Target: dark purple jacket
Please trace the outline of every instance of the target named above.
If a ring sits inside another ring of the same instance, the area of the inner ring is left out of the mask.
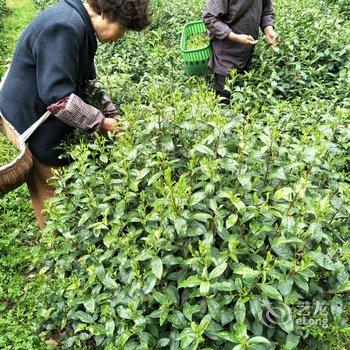
[[[245,69],[251,58],[254,48],[254,46],[231,42],[227,37],[231,31],[237,34],[247,34],[257,39],[259,34],[259,28],[263,29],[269,25],[273,26],[274,22],[274,12],[272,0],[208,0],[204,12],[203,19],[212,38],[213,54],[209,62],[209,66],[218,74],[228,75],[229,71],[233,68],[240,70]],[[242,10],[248,1],[251,2],[244,12]],[[239,19],[235,20],[238,13]]]

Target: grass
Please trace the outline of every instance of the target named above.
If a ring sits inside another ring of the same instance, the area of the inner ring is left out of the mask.
[[[40,346],[35,344],[36,338],[36,331],[39,320],[38,309],[40,298],[40,288],[46,276],[37,273],[35,267],[36,263],[34,259],[41,247],[38,243],[39,235],[39,230],[36,224],[29,199],[25,187],[21,188],[7,195],[0,200],[0,214],[1,218],[0,225],[0,332],[0,349],[8,350],[23,349],[40,349]]]
[[[1,77],[4,73],[11,60],[11,57],[13,53],[18,39],[23,30],[30,21],[35,15],[35,7],[34,0],[7,0],[6,2],[7,6],[11,9],[11,15],[7,17],[4,21],[4,26],[5,30],[1,33],[3,48],[3,50],[0,50],[0,75]]]
[[[38,243],[40,232],[36,222],[26,186],[25,185],[0,199],[0,326],[0,349],[5,350],[30,349],[45,349],[44,342],[36,334],[40,316],[38,310],[40,299],[40,288],[46,278],[44,274],[39,274],[35,269],[36,262],[34,258],[42,248]],[[7,5],[11,8],[11,13],[4,21],[4,28],[0,34],[3,46],[0,52],[0,77],[3,73],[10,61],[18,39],[25,27],[35,15],[34,0],[8,0]],[[0,151],[4,150],[6,143],[0,141]]]

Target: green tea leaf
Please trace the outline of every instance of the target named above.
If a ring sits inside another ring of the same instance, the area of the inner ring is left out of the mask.
[[[112,336],[114,332],[115,328],[115,324],[114,320],[109,320],[105,323],[106,335],[108,336]]]
[[[214,156],[214,153],[209,147],[202,144],[198,144],[194,146],[193,149],[200,153],[205,154],[210,156]]]
[[[239,299],[238,299],[235,305],[234,310],[235,317],[238,323],[242,323],[245,321],[246,315],[246,308],[244,303],[241,298]]]
[[[161,279],[163,271],[163,264],[161,258],[160,258],[157,256],[151,260],[151,266],[153,274],[159,279]]]
[[[204,191],[200,191],[193,194],[192,195],[190,198],[189,203],[190,206],[194,206],[201,202],[207,195]]]
[[[268,345],[271,344],[269,340],[264,337],[260,336],[255,336],[257,337],[253,337],[248,340],[248,343],[251,344],[264,344]]]
[[[82,311],[78,311],[74,313],[73,316],[77,318],[84,323],[94,323],[95,320],[94,319],[92,316]]]
[[[87,312],[88,311],[89,313],[93,313],[95,311],[95,307],[96,305],[95,300],[91,298],[92,299],[89,299],[83,303],[84,306]]]
[[[198,286],[202,283],[202,281],[199,277],[195,276],[191,276],[179,284],[179,288],[189,288],[193,287]]]
[[[119,287],[117,283],[111,278],[107,276],[102,280],[103,285],[107,288],[113,290],[118,289]]]
[[[224,332],[220,332],[219,331],[218,336],[221,338],[228,341],[233,343],[237,343],[238,341],[237,337],[233,334],[226,331],[222,331]]]
[[[273,197],[275,200],[279,200],[283,199],[287,201],[289,201],[291,200],[291,196],[294,192],[295,191],[291,188],[289,187],[285,187],[276,191]]]
[[[278,291],[277,289],[270,285],[264,284],[265,285],[261,285],[260,288],[263,293],[263,294],[272,299],[279,300],[277,301],[281,301],[283,300],[281,295]]]
[[[226,308],[228,309],[223,309],[221,315],[221,322],[222,326],[224,326],[234,320],[235,316],[234,309],[230,308]]]
[[[210,282],[205,281],[200,284],[200,291],[201,295],[207,295],[209,293],[211,285]]]
[[[226,228],[229,229],[235,225],[238,219],[238,215],[234,214],[232,214],[227,218],[226,223]]]
[[[222,263],[216,267],[210,272],[209,277],[210,280],[218,277],[222,275],[226,269],[227,267],[227,263]]]
[[[251,175],[247,174],[242,174],[237,177],[237,178],[239,182],[244,189],[249,192],[252,190]]]
[[[244,276],[242,277],[245,278],[254,278],[258,276],[259,274],[259,272],[254,270],[251,268],[247,266],[242,265],[232,271],[236,274]]]

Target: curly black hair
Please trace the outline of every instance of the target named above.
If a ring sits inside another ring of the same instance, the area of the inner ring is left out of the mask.
[[[151,12],[150,0],[87,0],[88,3],[94,11],[98,14],[104,13],[110,21],[117,21],[121,23],[124,27],[130,30],[140,31],[148,27],[151,22],[152,10]]]

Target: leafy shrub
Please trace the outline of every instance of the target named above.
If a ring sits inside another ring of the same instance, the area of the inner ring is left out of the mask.
[[[332,4],[334,4],[340,13],[346,16],[348,16],[350,13],[350,5],[349,1],[345,0],[327,0]]]
[[[252,68],[248,75],[241,75],[235,76],[231,83],[231,90],[236,90],[235,98],[239,100],[243,92],[247,99],[259,99],[264,101],[271,98],[286,99],[291,100],[299,97],[306,101],[310,98],[336,99],[338,103],[342,103],[348,97],[347,88],[350,82],[349,74],[350,64],[350,45],[346,38],[350,31],[350,22],[344,18],[334,15],[334,11],[319,5],[316,1],[303,2],[299,1],[292,1],[282,4],[277,13],[277,29],[281,34],[281,43],[276,50],[269,48],[266,42],[259,43]],[[251,86],[258,88],[248,91]]]
[[[334,19],[334,8],[325,9],[317,0],[283,2],[277,0],[278,26],[282,42],[278,53],[262,44],[258,47],[251,71],[243,75],[232,74],[228,86],[234,97],[230,107],[221,109],[204,78],[184,78],[179,41],[184,22],[200,18],[203,2],[193,1],[166,2],[154,1],[154,20],[150,29],[141,34],[128,33],[124,40],[114,45],[105,45],[99,53],[97,65],[101,79],[122,106],[125,132],[119,139],[78,137],[79,143],[66,148],[76,161],[69,167],[56,172],[57,194],[47,205],[48,226],[42,240],[50,246],[43,264],[52,277],[50,285],[43,291],[46,299],[43,306],[46,333],[62,341],[62,348],[135,349],[326,349],[349,346],[348,318],[349,262],[350,205],[349,170],[349,97],[346,92],[349,67],[347,63],[349,24],[341,19]],[[304,322],[300,315],[300,305],[304,307],[314,323]],[[340,335],[336,344],[333,333]]]
[[[241,348],[253,348],[257,342],[274,349],[274,344],[287,345],[293,350],[301,340],[302,330],[291,321],[279,320],[279,324],[263,326],[262,319],[268,303],[279,302],[291,314],[299,300],[325,301],[331,306],[341,300],[341,293],[348,289],[349,188],[346,172],[349,134],[344,124],[345,111],[324,108],[316,130],[313,117],[299,126],[302,114],[284,104],[263,114],[251,113],[245,122],[243,115],[220,117],[212,97],[194,93],[188,100],[177,93],[168,97],[166,109],[161,105],[134,107],[125,114],[131,128],[117,143],[101,139],[94,143],[80,145],[71,151],[76,163],[57,176],[61,187],[49,207],[50,219],[49,230],[61,233],[54,241],[55,276],[59,285],[49,297],[51,307],[48,313],[52,321],[73,327],[74,333],[65,344],[80,344],[93,337],[97,347],[132,349],[167,347],[185,349],[192,348],[231,349],[234,344],[241,344]],[[142,120],[137,120],[134,115],[142,115]]]

